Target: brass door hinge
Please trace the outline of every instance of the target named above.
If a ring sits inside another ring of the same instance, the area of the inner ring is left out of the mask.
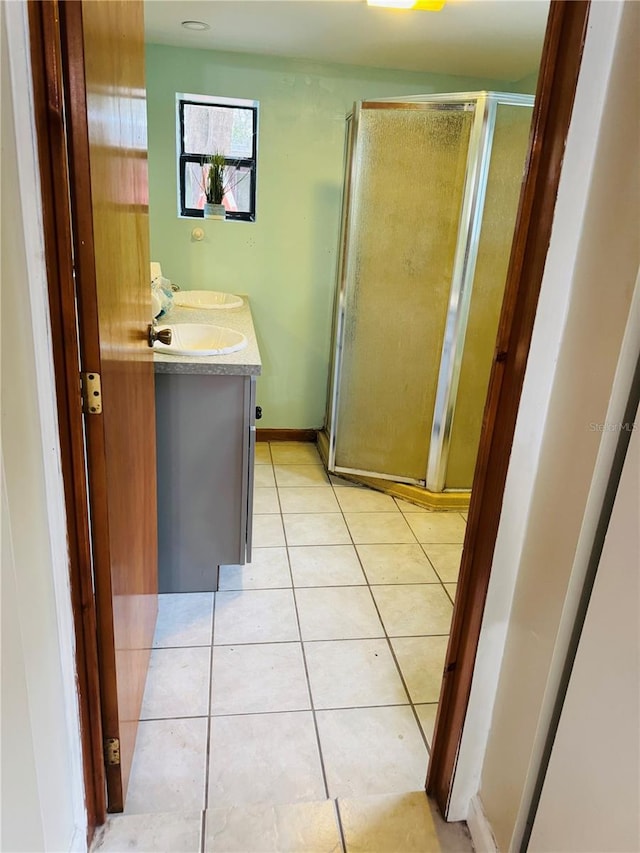
[[[120,766],[120,742],[118,738],[106,738],[104,742],[105,763],[109,766]]]
[[[101,385],[100,374],[92,372],[90,373],[81,373],[81,388],[83,404],[83,414],[100,414],[102,410]]]

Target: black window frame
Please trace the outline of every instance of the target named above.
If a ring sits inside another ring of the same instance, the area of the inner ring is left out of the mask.
[[[249,169],[250,193],[250,211],[227,211],[225,219],[229,220],[254,222],[256,218],[257,147],[258,125],[258,104],[250,106],[243,102],[233,103],[232,98],[218,101],[214,98],[198,99],[178,97],[178,142],[179,146],[178,159],[179,202],[180,217],[204,219],[204,211],[200,209],[187,207],[185,201],[185,176],[187,163],[194,163],[199,165],[203,163],[204,155],[188,153],[184,149],[184,106],[189,105],[221,108],[233,110],[243,109],[252,112],[252,156],[248,158],[225,158],[226,165]]]

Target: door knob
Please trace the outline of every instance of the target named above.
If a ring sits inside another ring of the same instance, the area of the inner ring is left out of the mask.
[[[170,345],[172,341],[172,330],[167,328],[165,329],[156,329],[153,324],[149,324],[148,329],[148,343],[149,347],[153,347],[154,342],[158,340],[166,345]]]

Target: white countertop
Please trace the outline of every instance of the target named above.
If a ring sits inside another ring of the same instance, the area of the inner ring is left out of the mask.
[[[256,376],[261,374],[261,361],[248,298],[242,294],[243,306],[235,309],[199,310],[175,307],[157,322],[159,330],[165,325],[184,323],[210,324],[226,327],[240,332],[246,336],[248,343],[244,349],[230,354],[198,357],[190,356],[171,355],[154,350],[154,368],[156,373],[214,374],[227,375],[252,375]]]

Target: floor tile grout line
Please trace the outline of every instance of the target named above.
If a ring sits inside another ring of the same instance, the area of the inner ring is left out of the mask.
[[[318,584],[312,585],[296,584],[289,586],[251,587],[249,588],[237,587],[220,589],[220,592],[242,593],[251,592],[259,592],[294,589],[348,589],[361,588],[367,586],[365,582],[358,584],[335,584],[326,585]],[[418,587],[439,587],[443,585],[440,581],[432,581],[422,583],[418,582],[404,583],[400,582],[396,583],[375,584],[371,584],[372,587],[401,587],[405,586]],[[207,648],[204,646],[190,645],[192,646],[163,646],[154,648],[153,651],[168,649],[189,648]],[[457,582],[446,582],[455,585]]]
[[[353,541],[353,546],[361,566],[362,571],[368,586],[388,643],[390,650],[409,700],[418,728],[426,747],[430,759],[431,752],[431,748],[428,740],[420,722],[415,706],[417,704],[435,704],[433,703],[415,703],[411,697],[394,650],[391,641],[392,638],[388,636],[387,631],[378,608],[371,586],[384,586],[381,584],[371,584],[360,555],[357,545]],[[425,555],[437,578],[439,583],[447,597],[455,608],[455,603],[445,585],[445,584],[426,551],[425,545],[442,544],[446,544],[459,545],[460,543],[420,543],[417,536],[409,524],[405,513],[402,513],[404,520],[410,528],[417,543]],[[447,634],[429,635],[417,635],[420,636],[450,636],[450,630]],[[351,532],[345,517],[345,523],[352,539]],[[336,486],[332,483],[332,488],[336,491]],[[360,544],[379,544],[377,543],[357,543]],[[393,639],[399,639],[402,637],[394,636]],[[393,543],[378,543],[381,544],[395,544]],[[389,586],[394,584],[383,584]],[[416,635],[406,635],[409,637]],[[436,703],[436,708],[440,701]],[[336,499],[339,500],[336,493]],[[432,585],[436,585],[434,581]],[[444,677],[444,672],[441,681]]]
[[[228,588],[220,589],[219,592],[244,592],[295,589],[340,589],[359,588],[364,586],[381,587],[419,586],[435,587],[442,586],[443,582],[439,578],[434,581],[401,581],[393,583],[355,583],[341,584],[337,583],[325,584],[297,584],[293,583],[293,586],[276,586],[254,587],[249,588],[243,587]],[[186,646],[162,646],[154,647],[153,651],[162,649],[175,648],[201,648],[206,646],[193,645]],[[445,583],[458,583],[454,581]],[[283,546],[286,547],[298,547],[296,546]]]
[[[164,722],[176,720],[184,720],[188,721],[195,720],[206,720],[209,715],[204,713],[202,714],[188,716],[183,714],[167,716],[151,717],[140,718],[139,722],[157,722],[164,721]]]
[[[281,511],[282,515],[329,515],[344,514],[341,510],[332,509],[328,510],[293,510]],[[376,513],[395,517],[402,514],[385,511],[376,511]],[[369,514],[369,511],[357,511],[349,510],[350,514],[357,515]],[[262,512],[264,513],[254,513],[257,515],[275,515],[275,512],[268,513]],[[358,543],[361,544],[386,544],[384,543]],[[416,544],[414,543],[403,543],[406,544]],[[395,543],[385,543],[388,544],[397,544]]]
[[[398,660],[390,638],[383,623],[383,628],[385,631],[385,638],[391,655],[402,684],[408,699],[408,703],[411,708],[413,715],[418,727],[418,730],[425,744],[428,756],[430,759],[430,748],[425,734],[420,723],[415,707],[414,702]],[[374,604],[378,613],[379,617],[382,623],[382,618],[379,612],[377,603],[374,597]]]
[[[290,466],[303,467],[305,466],[318,468],[319,467],[325,468],[319,458],[318,462],[298,461],[278,462],[274,461],[272,464],[275,466],[277,465],[281,467]]]
[[[242,647],[258,645],[285,645],[296,644],[299,642],[309,643],[330,642],[355,642],[361,640],[366,640],[385,639],[387,634],[378,634],[372,635],[352,637],[339,637],[300,639],[255,641],[249,642],[216,643],[214,648],[237,647]],[[389,635],[390,639],[411,639],[441,637],[448,637],[450,633],[437,633],[433,634],[395,634]]]
[[[356,642],[362,640],[387,639],[387,634],[384,635],[334,638],[320,639],[315,638],[313,639],[304,640],[302,641],[308,643],[331,642]],[[441,633],[439,634],[388,634],[389,639],[414,639],[438,637],[448,637],[450,633]]]
[[[292,545],[288,547],[296,548],[319,547],[338,547],[351,544],[355,549],[359,546],[384,545],[418,545],[424,551],[425,546],[427,547],[432,546],[449,545],[458,547],[462,547],[462,543],[439,542],[437,543],[421,543],[417,541],[405,543],[383,543],[375,542],[354,544],[353,541],[350,543],[343,543],[320,545]],[[282,547],[282,545],[267,545],[263,546],[256,546],[256,550],[261,550]],[[254,513],[254,515],[269,515],[284,514],[280,513]],[[283,513],[285,514],[329,514],[327,513]],[[177,593],[168,593],[172,595]],[[340,511],[340,514],[345,514]]]
[[[276,497],[279,509],[283,530],[284,534],[284,520],[282,510],[282,506],[280,497],[280,493],[277,482],[275,487],[276,491]],[[274,472],[274,482],[275,480],[275,470]],[[285,544],[286,542],[286,534],[285,536]],[[286,547],[286,543],[285,545],[284,547]]]
[[[317,708],[281,708],[273,710],[263,710],[214,714],[210,714],[209,720],[220,719],[265,716],[275,716],[283,714],[307,714],[314,711],[320,712],[353,711],[369,710],[381,708],[409,708],[412,704],[411,700],[406,702],[396,702],[380,704],[353,705]],[[207,720],[207,716],[191,717],[172,716],[153,718],[139,721],[152,723],[165,722],[172,722],[178,720]],[[438,704],[433,702],[418,702],[419,705]]]
[[[213,714],[212,718],[218,719],[263,716],[274,716],[284,714],[307,714],[311,711],[322,712],[370,710],[380,708],[407,708],[412,704],[411,700],[404,702],[388,702],[381,704],[374,704],[335,706],[318,708],[313,707],[299,708],[283,708],[271,710],[262,710],[217,714]],[[419,702],[418,705],[425,705],[438,704],[433,702]]]
[[[390,653],[393,659],[410,706],[420,735],[425,745],[428,757],[427,766],[431,756],[430,745],[421,724],[410,693],[392,644],[373,592],[367,575],[355,542],[353,542],[354,547],[369,589],[370,594],[380,622],[382,626]],[[349,530],[350,536],[352,532]]]
[[[408,702],[396,702],[370,703],[359,705],[339,705],[315,708],[316,712],[352,711],[368,710],[380,708],[399,708],[423,705],[435,705],[439,703],[432,701],[413,702],[410,698]],[[228,712],[217,714],[213,713],[209,715],[212,719],[235,718],[239,717],[272,716],[282,714],[305,714],[314,709],[307,707],[305,708],[282,708],[267,710]],[[148,718],[139,722],[168,722],[178,720],[189,720],[208,719],[205,715],[193,717],[176,716]],[[386,638],[377,638],[382,640]]]
[[[213,698],[213,680],[215,623],[217,599],[217,593],[214,593],[211,623],[210,667],[209,676],[208,714],[207,727],[207,742],[206,740],[205,770],[204,810],[202,844],[201,853],[204,853],[205,836],[206,826],[206,811],[208,807],[210,767],[211,761],[212,710]]]
[[[370,585],[369,580],[355,543],[353,542],[357,557],[360,564],[361,570],[365,578],[366,584],[383,631],[389,648],[392,655],[406,695],[409,702],[411,702],[411,697],[409,691],[390,643],[389,636],[376,600]],[[351,537],[351,530],[349,532]]]
[[[343,853],[347,853],[347,848],[345,835],[338,803],[338,797],[333,798],[334,811],[340,837],[342,848]]]
[[[291,578],[292,586],[292,593],[296,618],[300,640],[300,644],[308,692],[318,751],[326,799],[329,799],[329,790],[325,765],[316,713],[311,685],[310,681],[308,665],[303,641],[297,601],[293,584],[293,577],[289,555],[287,546],[287,561]]]
[[[206,830],[206,806],[202,811],[201,815],[200,828],[200,853],[204,853],[205,846]]]
[[[455,604],[455,600],[451,596],[448,591],[445,584],[446,583],[442,578],[434,564],[429,557],[423,544],[420,543],[422,549],[429,563],[433,569],[445,593],[451,602],[453,607]],[[455,544],[453,543],[430,543],[433,544]],[[456,581],[450,583],[457,583],[457,578]]]

